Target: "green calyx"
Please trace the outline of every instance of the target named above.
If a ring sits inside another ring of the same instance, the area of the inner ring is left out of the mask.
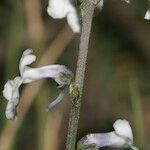
[[[62,81],[67,85],[70,85],[73,79],[73,78],[72,74],[66,74],[61,72],[60,74],[59,72],[59,76]]]
[[[76,86],[74,82],[72,82],[69,87],[69,93],[71,97],[75,100],[78,100],[80,96],[80,92],[78,87]]]

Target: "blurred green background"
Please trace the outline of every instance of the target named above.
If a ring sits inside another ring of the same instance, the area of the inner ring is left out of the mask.
[[[143,20],[145,13],[149,6],[147,0],[132,0],[130,5],[120,0],[105,0],[104,9],[99,13],[95,12],[92,29],[91,40],[89,46],[89,51],[82,107],[79,127],[78,132],[78,140],[88,133],[93,133],[108,132],[113,130],[112,125],[116,119],[126,119],[130,122],[133,129],[135,144],[142,150],[150,150],[150,144],[149,140],[150,136],[150,21]],[[28,48],[32,48],[37,56],[37,62],[32,66],[40,66],[57,63],[67,65],[75,74],[78,51],[79,39],[80,35],[74,35],[67,25],[65,20],[54,20],[46,14],[46,9],[48,2],[47,0],[0,0],[0,68],[1,72],[0,79],[0,91],[2,91],[5,83],[8,79],[12,79],[19,74],[18,63],[23,51]],[[53,100],[59,92],[55,83],[50,80],[39,82],[33,84],[25,85],[20,89],[21,95],[20,105],[18,107],[18,122],[8,121],[5,116],[5,109],[7,102],[3,97],[1,92],[0,96],[1,100],[0,109],[0,150],[61,150],[65,149],[65,144],[68,122],[69,110],[71,102],[69,96],[65,97],[64,101],[55,107],[49,112],[45,114],[44,110],[49,100]]]

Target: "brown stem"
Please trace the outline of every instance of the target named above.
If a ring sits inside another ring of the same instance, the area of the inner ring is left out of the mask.
[[[27,31],[28,41],[29,45],[35,47],[36,49],[41,49],[38,47],[44,48],[45,40],[45,31],[42,15],[41,4],[41,0],[23,0],[24,8],[26,19]],[[39,50],[38,51],[39,54]]]

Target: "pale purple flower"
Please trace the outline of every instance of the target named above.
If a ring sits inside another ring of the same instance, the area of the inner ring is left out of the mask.
[[[29,83],[40,80],[46,78],[51,78],[57,82],[59,86],[59,88],[63,88],[68,85],[69,85],[73,77],[73,75],[72,73],[66,66],[62,65],[49,65],[42,67],[36,68],[32,68],[28,66],[36,60],[36,57],[31,49],[26,49],[28,50],[24,51],[19,64],[20,76],[18,76],[12,80],[7,81],[4,87],[3,94],[3,95],[8,101],[8,102],[5,113],[7,118],[10,119],[16,119],[16,114],[17,116],[16,109],[16,108],[19,102],[19,88],[21,85],[22,84]],[[58,99],[57,97],[56,101],[60,100],[60,98]],[[59,102],[55,102],[56,104]],[[62,96],[61,98],[63,98]]]
[[[89,134],[82,138],[78,143],[79,146],[85,148],[85,149],[90,148],[96,149],[96,150],[103,147],[120,148],[130,148],[134,150],[138,150],[137,148],[133,146],[133,137],[132,130],[130,126],[128,121],[124,120],[117,120],[113,125],[113,126],[115,130],[111,132],[105,133],[97,133]]]

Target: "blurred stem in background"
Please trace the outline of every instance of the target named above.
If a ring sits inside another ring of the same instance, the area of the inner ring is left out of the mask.
[[[38,114],[37,119],[38,119],[37,122],[37,124],[38,122],[36,131],[37,137],[36,135],[37,139],[37,150],[39,149],[40,150],[44,150],[44,141],[45,141],[44,137],[44,133],[46,129],[45,130],[45,125],[47,121],[46,115],[47,116],[46,112],[44,111],[44,107],[45,108],[47,104],[46,100],[49,99],[49,96],[51,92],[51,89],[49,87],[45,86],[43,86],[43,87],[40,91],[40,92],[37,97],[36,102],[37,100],[36,104],[38,113],[37,116]],[[49,141],[52,138],[53,140],[53,136],[51,137],[48,137]],[[38,108],[38,104],[40,104],[41,102],[41,106],[39,107]],[[39,101],[41,100],[42,102]]]
[[[60,139],[61,135],[59,135],[60,127],[63,113],[61,112],[60,114],[59,111],[56,112],[51,114],[49,114],[49,115],[46,120],[47,120],[44,128],[44,144],[42,148],[42,150],[58,150],[59,148],[58,142]]]
[[[12,8],[10,18],[9,31],[8,36],[9,34],[7,46],[7,50],[5,54],[5,72],[4,76],[6,81],[7,80],[14,77],[14,76],[18,71],[18,61],[17,61],[20,55],[20,52],[19,52],[22,45],[23,39],[23,18],[22,5],[21,1],[17,0],[11,0],[11,4]]]
[[[33,49],[35,54],[37,57],[37,58],[41,55],[43,50],[45,46],[45,41],[46,39],[44,35],[45,35],[45,31],[44,24],[42,17],[42,11],[41,0],[23,0],[24,6],[25,16],[26,20],[27,34],[27,42],[32,49]],[[40,129],[44,129],[44,125],[43,122],[45,119],[45,114],[42,110],[45,103],[43,99],[41,99],[42,95],[43,95],[42,92],[40,92],[37,97],[36,100],[36,110],[37,124],[36,122],[37,128],[37,148],[40,150],[42,149],[42,141],[43,139],[41,135],[42,135],[42,130]]]
[[[28,111],[34,101],[36,96],[38,95],[41,88],[43,84],[43,80],[41,81],[40,81],[31,85],[30,84],[25,87],[20,98],[20,104],[18,110],[19,113],[17,122],[15,123],[11,121],[7,121],[5,125],[4,124],[4,128],[1,132],[0,137],[0,143],[1,147],[0,149],[5,150],[11,150],[11,147],[16,137],[16,135],[20,127],[23,122]],[[55,63],[56,61],[61,55],[64,51],[66,47],[71,41],[73,39],[73,35],[74,35],[68,26],[65,26],[62,30],[57,36],[47,49],[41,58],[37,66],[41,66]]]
[[[42,17],[42,11],[41,0],[23,0],[25,13],[26,22],[27,32],[28,41],[27,42],[31,47],[32,49],[33,47],[36,54],[36,56],[41,54],[42,50],[45,46],[45,39],[46,41],[45,30],[44,23]]]
[[[137,12],[134,7],[130,7],[132,8],[128,10],[128,11],[120,6],[116,5],[110,5],[109,7],[111,10],[109,14],[109,18],[115,22],[117,24],[118,28],[123,28],[121,29],[127,31],[131,34],[127,35],[129,36],[129,39],[131,39],[135,42],[137,47],[141,47],[139,49],[145,56],[149,61],[150,59],[150,41],[149,43],[150,27],[149,22],[145,23],[144,19],[142,18],[144,20],[138,19],[137,14]],[[144,1],[134,1],[134,3],[139,2],[137,3],[141,3]],[[114,3],[112,2],[110,3],[108,3],[108,5],[112,3]],[[133,21],[128,21],[131,20]],[[121,13],[118,13],[119,12]],[[125,18],[127,19],[124,19]],[[118,21],[119,20],[121,21]]]
[[[134,137],[137,145],[141,150],[144,149],[144,124],[143,126],[144,122],[142,113],[142,108],[141,99],[140,95],[139,86],[135,77],[129,80],[129,84],[130,90],[131,100],[132,108],[133,116],[135,131],[135,135]]]
[[[64,100],[59,106],[55,107],[50,110],[50,112],[48,112],[46,119],[46,124],[45,122],[43,129],[45,130],[42,130],[43,142],[41,148],[43,150],[59,150],[61,146],[60,145],[62,142],[62,137],[61,132],[60,130],[65,126],[62,123],[63,117],[64,119],[64,114],[66,109],[64,107],[66,103],[64,103]],[[67,97],[65,99],[67,100],[69,99],[66,99]]]

